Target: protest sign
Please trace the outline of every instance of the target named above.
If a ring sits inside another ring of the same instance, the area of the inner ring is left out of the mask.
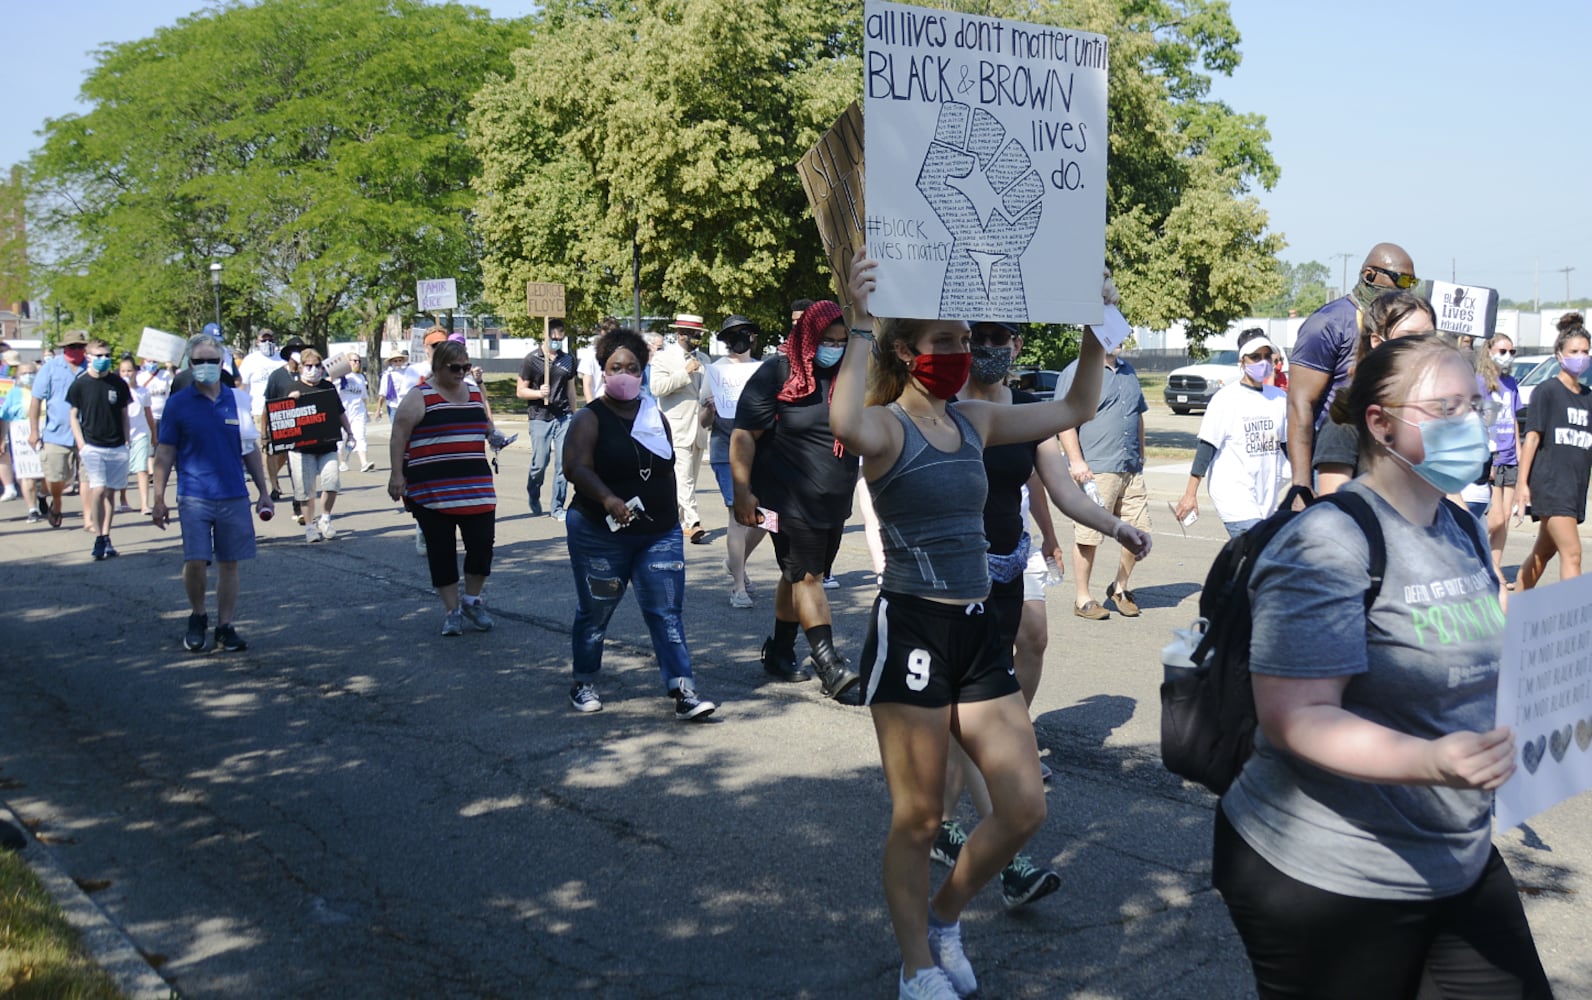
[[[863,118],[859,107],[854,101],[814,147],[798,161],[797,168],[810,204],[831,269],[837,301],[842,307],[849,326],[857,326],[849,292],[850,262],[857,249],[865,244],[863,186],[864,161]]]
[[[182,337],[153,328],[144,327],[136,352],[138,357],[163,363],[180,363],[186,346],[186,341]]]
[[[303,449],[317,445],[334,445],[341,439],[341,422],[334,416],[338,407],[338,395],[334,386],[315,391],[304,393],[297,397],[267,401],[265,407],[268,419],[269,449],[272,454]]]
[[[1592,787],[1592,576],[1583,576],[1511,595],[1499,673],[1496,724],[1512,726],[1516,738],[1517,771],[1495,794],[1495,813],[1499,830],[1514,827],[1563,800]]]
[[[880,261],[879,283],[870,308],[879,316],[1096,324],[1103,318],[1100,285],[1105,253],[1108,40],[1100,34],[869,0],[864,21],[864,108],[866,124],[865,227],[870,256]]]
[[[456,279],[424,279],[418,281],[416,286],[417,312],[429,312],[443,310],[452,310],[457,308]]]
[[[1484,339],[1492,336],[1497,327],[1499,295],[1495,289],[1472,285],[1464,285],[1432,279],[1426,292],[1436,317],[1436,328],[1441,332]]]
[[[528,317],[561,318],[565,316],[565,286],[560,283],[527,282],[526,286]]]

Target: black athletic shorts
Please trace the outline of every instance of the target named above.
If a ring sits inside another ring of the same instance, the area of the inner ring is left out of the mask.
[[[865,704],[900,703],[935,709],[958,703],[992,700],[1020,691],[1013,665],[1012,644],[994,613],[980,603],[965,606],[944,604],[907,595],[881,591],[874,603],[867,638],[860,657]]]
[[[776,558],[785,579],[791,583],[798,583],[809,575],[822,579],[833,562],[840,546],[844,525],[828,528],[816,527],[798,518],[780,515],[778,532],[771,533]]]

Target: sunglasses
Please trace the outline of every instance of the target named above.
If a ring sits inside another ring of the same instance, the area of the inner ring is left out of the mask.
[[[1418,281],[1415,275],[1397,272],[1383,268],[1368,265],[1368,269],[1385,276],[1399,289],[1407,290],[1415,286]]]
[[[1497,349],[1493,352],[1500,355],[1515,356],[1517,352],[1513,349]]]
[[[980,327],[971,332],[971,342],[976,345],[985,346],[1001,347],[1010,344],[1013,336],[1011,331],[1002,327],[992,327],[986,328]]]
[[[470,371],[472,366],[468,364],[447,364],[442,366],[454,374],[462,375],[466,374]]]
[[[88,357],[99,358],[108,358],[112,355],[107,352],[105,353],[89,353]]]

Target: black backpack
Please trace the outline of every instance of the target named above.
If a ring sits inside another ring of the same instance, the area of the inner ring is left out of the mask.
[[[1369,549],[1369,583],[1363,603],[1368,612],[1379,594],[1386,568],[1386,548],[1380,525],[1369,502],[1353,492],[1340,491],[1317,499],[1305,488],[1296,486],[1289,490],[1278,511],[1240,536],[1228,541],[1212,564],[1199,601],[1200,616],[1209,624],[1189,658],[1191,667],[1180,670],[1169,667],[1170,676],[1161,687],[1161,752],[1165,768],[1218,794],[1225,793],[1253,751],[1257,721],[1249,670],[1252,618],[1250,580],[1255,561],[1273,537],[1300,512],[1291,509],[1297,496],[1309,503],[1331,503],[1352,518],[1366,538]],[[1480,558],[1490,566],[1491,554],[1476,531],[1468,532]],[[1471,514],[1445,498],[1443,502],[1462,526]]]

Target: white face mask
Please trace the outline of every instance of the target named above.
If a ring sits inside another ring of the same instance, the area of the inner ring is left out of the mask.
[[[1513,355],[1500,354],[1496,354],[1491,356],[1493,361],[1500,372],[1506,374],[1510,372],[1513,366],[1515,360]]]

